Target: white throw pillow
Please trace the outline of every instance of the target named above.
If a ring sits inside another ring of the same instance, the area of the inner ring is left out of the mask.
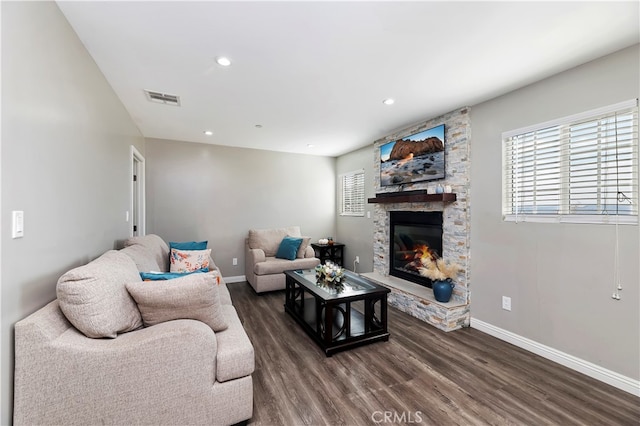
[[[66,272],[58,281],[56,291],[60,308],[68,320],[80,331],[88,337],[95,338],[115,338],[117,334],[134,330],[142,326],[142,320],[136,304],[127,291],[125,286],[127,282],[141,281],[139,273],[133,260],[125,254],[115,250],[111,250],[89,263]]]
[[[303,240],[298,250],[297,254],[297,258],[301,258],[299,259],[305,258],[305,253],[310,243],[311,239],[310,237],[303,237],[305,236],[301,237]]]
[[[215,332],[227,329],[228,325],[222,312],[217,277],[212,274],[192,274],[184,277],[165,281],[135,282],[126,284],[127,289],[136,302],[141,313],[145,327],[168,321],[180,319],[192,319],[207,323]]]

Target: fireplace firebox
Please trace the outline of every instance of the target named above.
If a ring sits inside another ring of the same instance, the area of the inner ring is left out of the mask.
[[[430,288],[432,287],[432,281],[419,273],[419,269],[422,265],[421,259],[426,256],[442,257],[443,213],[438,212],[391,211],[390,216],[390,251],[389,274]]]

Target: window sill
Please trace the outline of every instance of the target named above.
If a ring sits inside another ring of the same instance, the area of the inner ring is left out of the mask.
[[[617,223],[621,225],[638,225],[638,216],[636,215],[617,216],[613,215],[528,215],[503,215],[503,220],[506,222],[511,222],[518,223],[522,222],[545,223],[564,223],[587,224],[615,224]]]

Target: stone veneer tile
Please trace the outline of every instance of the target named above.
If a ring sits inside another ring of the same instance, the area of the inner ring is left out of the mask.
[[[450,185],[458,200],[452,203],[432,202],[375,204],[374,209],[374,271],[388,277],[389,234],[389,211],[443,211],[443,258],[459,263],[464,269],[454,281],[456,285],[452,297],[454,301],[466,304],[460,308],[449,309],[428,301],[421,300],[415,296],[393,290],[389,297],[389,304],[407,313],[446,331],[453,330],[469,324],[469,305],[470,301],[469,280],[470,247],[469,242],[470,219],[469,215],[470,137],[470,125],[469,108],[465,107],[392,134],[374,143],[374,169],[376,193],[433,188],[439,185]],[[445,179],[407,184],[400,187],[380,187],[379,175],[380,169],[379,145],[437,126],[445,123]]]

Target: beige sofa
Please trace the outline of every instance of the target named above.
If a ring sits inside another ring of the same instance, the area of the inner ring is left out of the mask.
[[[309,244],[311,238],[302,236],[299,225],[285,228],[259,229],[251,229],[245,242],[245,275],[248,282],[257,293],[286,289],[284,270],[308,269],[315,268],[320,262],[313,249]],[[302,237],[303,241],[294,260],[289,260],[275,257],[281,242],[285,236]]]
[[[150,235],[127,240],[125,249],[110,251],[86,265],[68,272],[58,281],[58,298],[15,325],[14,425],[46,424],[67,425],[117,424],[218,425],[239,423],[251,418],[253,403],[252,373],[254,369],[254,350],[234,308],[227,288],[212,260],[210,266],[216,272],[180,278],[184,283],[196,282],[213,305],[184,306],[184,297],[163,312],[143,299],[127,300],[129,288],[141,288],[154,294],[158,288],[176,289],[175,281],[142,282],[138,272],[144,270],[168,271],[169,247],[160,237]],[[205,319],[161,319],[152,326],[150,312],[179,316],[180,309],[186,310],[186,317],[207,318],[215,310],[212,321]],[[94,307],[113,306],[112,312],[95,310],[88,322],[80,323],[77,317],[87,307],[86,303],[95,303]],[[92,286],[92,300],[75,298],[83,289],[79,285]],[[85,333],[107,334],[116,330],[116,338],[88,338]],[[68,316],[84,331],[74,327]],[[126,288],[122,289],[122,279],[127,281]],[[221,331],[213,331],[213,327],[225,328]],[[99,330],[113,325],[113,330]]]

